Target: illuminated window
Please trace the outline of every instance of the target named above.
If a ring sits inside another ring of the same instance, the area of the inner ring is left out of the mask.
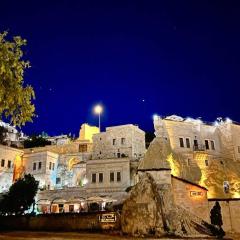
[[[117,172],[117,182],[120,182],[121,180],[121,172]]]
[[[3,158],[1,161],[1,167],[4,167],[5,163],[5,160]]]
[[[38,168],[40,171],[42,164],[42,162],[39,162],[38,164]]]
[[[36,170],[36,163],[33,163],[33,170]]]
[[[79,146],[79,152],[87,152],[87,144],[82,144],[80,145]]]
[[[126,139],[125,138],[121,138],[121,144],[124,145],[126,141]]]
[[[229,187],[229,182],[228,181],[224,181],[223,183],[223,187],[224,193],[229,193],[230,185]]]
[[[74,205],[69,205],[69,212],[74,212]]]
[[[103,173],[99,173],[99,183],[102,183],[103,181]]]
[[[92,183],[96,183],[96,173],[92,173]]]
[[[192,197],[196,197],[201,196],[204,194],[200,191],[190,191],[190,196]]]
[[[183,148],[184,147],[184,143],[183,138],[179,138],[180,146],[181,147]]]
[[[11,168],[11,162],[12,161],[8,160],[8,168]]]
[[[205,146],[208,151],[209,149],[209,144],[208,140],[205,140]]]
[[[190,148],[190,139],[188,138],[186,138],[186,147],[189,148]]]
[[[116,139],[113,139],[113,145],[116,145]]]
[[[110,182],[114,182],[114,172],[110,172]]]

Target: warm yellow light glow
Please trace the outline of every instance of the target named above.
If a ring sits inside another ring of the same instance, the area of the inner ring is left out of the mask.
[[[82,124],[79,135],[79,140],[86,141],[86,140],[92,142],[92,138],[94,134],[96,134],[100,132],[98,127],[94,126],[91,126],[87,124]]]
[[[180,175],[180,164],[176,161],[175,160],[172,153],[169,155],[168,154],[167,160],[169,163],[171,169],[171,173],[174,177],[175,176],[179,177]]]
[[[97,114],[101,114],[103,110],[103,107],[100,105],[96,105],[94,108],[94,112]]]

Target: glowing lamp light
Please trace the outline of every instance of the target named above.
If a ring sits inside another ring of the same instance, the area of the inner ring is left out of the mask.
[[[95,114],[98,114],[99,122],[99,130],[101,133],[101,117],[100,119],[101,114],[103,111],[103,107],[99,104],[95,106],[94,109]]]
[[[153,115],[153,120],[157,120],[159,116],[156,114]]]
[[[103,110],[103,107],[100,105],[96,105],[94,108],[94,112],[97,114],[101,114]]]

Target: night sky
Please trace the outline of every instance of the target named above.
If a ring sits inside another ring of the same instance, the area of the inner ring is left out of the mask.
[[[27,134],[45,132],[51,135],[71,132],[77,135],[80,125],[85,122],[97,125],[98,119],[92,112],[92,106],[96,103],[102,103],[105,107],[102,121],[103,127],[130,123],[137,124],[144,130],[148,131],[153,129],[152,122],[152,116],[155,112],[163,116],[175,114],[185,117],[200,117],[207,121],[213,121],[218,117],[229,117],[234,120],[240,121],[239,107],[240,75],[240,1],[108,1],[34,0],[0,0],[0,31],[9,30],[10,36],[19,35],[28,40],[28,44],[25,48],[26,58],[30,60],[32,67],[25,73],[25,83],[33,84],[36,94],[35,102],[37,118],[31,123],[27,123],[23,129]]]

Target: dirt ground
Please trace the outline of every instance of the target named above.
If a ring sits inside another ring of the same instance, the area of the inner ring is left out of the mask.
[[[115,235],[110,235],[98,233],[83,233],[63,232],[33,232],[29,232],[18,231],[14,232],[0,232],[0,240],[74,240],[78,239],[91,240],[103,239],[106,240],[120,240],[127,239],[125,240],[134,239],[140,239],[138,238],[134,238]],[[227,239],[240,240],[240,234],[228,234],[226,238]],[[170,240],[170,238],[161,238],[161,240],[167,239]],[[173,240],[177,240],[176,238]]]

